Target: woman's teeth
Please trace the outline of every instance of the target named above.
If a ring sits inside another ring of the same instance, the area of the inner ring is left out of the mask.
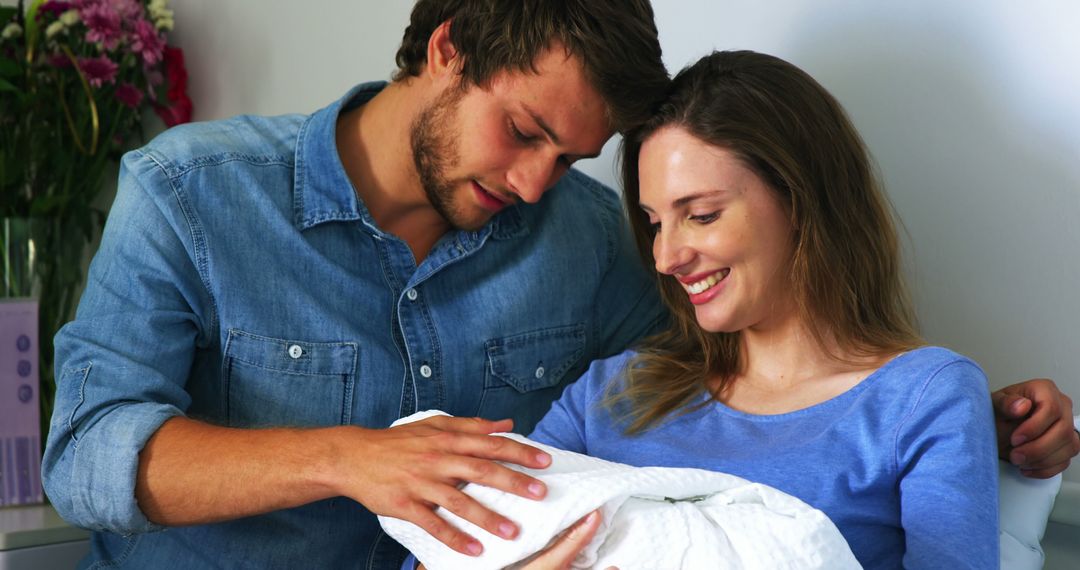
[[[692,294],[699,294],[707,290],[725,278],[729,271],[730,270],[724,269],[717,272],[699,281],[685,286],[688,291]]]

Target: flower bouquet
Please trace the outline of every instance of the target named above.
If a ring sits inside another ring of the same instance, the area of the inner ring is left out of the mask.
[[[83,277],[83,264],[104,223],[106,212],[96,201],[123,151],[143,139],[143,113],[153,109],[168,127],[189,121],[192,113],[182,52],[166,44],[166,34],[174,28],[173,14],[164,0],[20,0],[16,6],[0,6],[0,251],[2,255],[0,297],[35,297],[39,300],[40,368],[43,425],[47,427],[54,390],[52,336],[72,316]]]

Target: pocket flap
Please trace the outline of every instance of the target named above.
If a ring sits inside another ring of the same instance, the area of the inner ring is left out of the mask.
[[[285,373],[304,375],[349,375],[355,371],[357,344],[348,342],[320,343],[279,339],[256,335],[236,329],[230,329],[225,349],[225,356],[254,366]]]
[[[557,385],[566,373],[574,367],[585,353],[585,328],[583,324],[545,329],[487,341],[486,346],[490,369],[493,376],[522,393]]]

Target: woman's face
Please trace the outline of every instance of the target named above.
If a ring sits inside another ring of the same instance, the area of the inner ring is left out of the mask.
[[[745,329],[767,329],[780,324],[795,315],[795,306],[790,285],[790,273],[793,251],[793,231],[789,215],[769,186],[730,151],[704,142],[679,127],[666,127],[651,135],[642,145],[639,158],[640,204],[657,231],[653,246],[657,271],[678,279],[695,308],[697,323],[709,332],[733,332]]]

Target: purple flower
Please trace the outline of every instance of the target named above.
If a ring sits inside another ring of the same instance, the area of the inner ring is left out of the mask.
[[[120,16],[112,6],[100,1],[91,1],[83,0],[80,5],[80,16],[87,28],[86,39],[87,43],[100,43],[108,50],[115,49],[122,36]]]
[[[53,67],[63,69],[71,67],[70,59],[65,55],[61,53],[52,53],[46,57],[46,63]]]
[[[145,65],[151,66],[162,60],[162,55],[164,47],[164,41],[158,33],[153,24],[144,19],[140,19],[135,21],[131,35],[131,50],[142,57]]]
[[[152,87],[156,87],[162,85],[165,79],[163,74],[160,70],[144,68],[145,75],[148,85]],[[152,91],[150,96],[153,97]]]
[[[74,4],[70,2],[58,0],[50,0],[42,4],[38,9],[38,17],[40,18],[43,14],[48,13],[55,17],[59,17],[59,15],[75,7]]]
[[[86,77],[91,86],[96,87],[100,87],[105,83],[110,83],[114,82],[118,69],[118,65],[107,57],[103,55],[96,58],[81,58],[78,60],[80,69]]]
[[[132,84],[126,82],[119,85],[115,92],[115,97],[123,104],[133,109],[137,109],[143,99],[143,93]]]

